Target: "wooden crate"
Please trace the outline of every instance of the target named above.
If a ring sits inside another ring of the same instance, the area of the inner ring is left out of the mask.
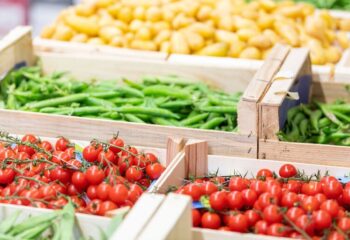
[[[175,54],[167,54],[159,52],[138,50],[105,46],[95,46],[83,43],[75,43],[44,39],[37,37],[34,41],[34,47],[37,52],[54,52],[71,54],[69,53],[85,53],[106,55],[113,56],[117,56],[125,58],[143,59],[161,61],[167,61],[181,63],[185,64],[189,63],[191,64],[195,63],[205,65],[211,65],[232,66],[236,68],[240,67],[245,68],[250,68],[253,74],[263,65],[263,61],[259,60],[251,60],[235,58],[212,57],[191,55]],[[313,68],[314,74],[313,78],[322,81],[350,81],[350,49],[344,51],[341,59],[335,66],[320,66],[314,65]],[[330,14],[335,17],[344,18],[350,18],[350,14],[347,11],[331,10]]]
[[[310,98],[318,100],[322,102],[332,102],[339,99],[350,101],[350,94],[346,91],[345,87],[348,83],[334,82],[320,82],[310,78],[310,63],[307,49],[292,50],[281,67],[277,75],[285,78],[278,78],[274,81],[264,97],[259,104],[260,105],[259,152],[259,158],[264,159],[270,159],[283,160],[297,162],[303,162],[332,165],[337,166],[350,166],[350,147],[308,143],[299,143],[278,141],[276,134],[284,125],[286,120],[288,109],[301,103],[307,103]],[[292,99],[287,95],[293,95],[296,91],[301,99],[297,101]]]
[[[151,147],[164,147],[168,136],[180,136],[186,138],[196,138],[208,140],[210,152],[214,154],[235,155],[251,157],[257,157],[257,146],[258,112],[257,103],[261,98],[269,84],[269,80],[281,64],[290,49],[278,45],[274,50],[270,57],[256,73],[250,66],[238,67],[223,64],[218,66],[205,65],[194,63],[181,63],[142,59],[136,59],[112,56],[76,54],[42,53],[35,55],[40,59],[44,72],[48,73],[56,70],[69,72],[78,79],[87,80],[94,78],[101,79],[107,79],[125,77],[133,79],[148,74],[176,74],[187,78],[193,81],[203,81],[211,85],[224,89],[228,92],[244,91],[244,95],[238,107],[238,133],[218,131],[203,130],[133,123],[62,116],[58,116],[27,112],[0,110],[0,129],[13,129],[20,132],[27,129],[26,123],[28,118],[41,126],[40,135],[54,135],[63,134],[70,138],[85,137],[98,134],[102,137],[118,132],[125,137],[125,140],[131,144],[137,144],[141,139]],[[16,53],[9,62],[13,63],[2,70],[2,74],[18,65],[32,65],[32,55],[21,55],[22,44],[30,35],[30,29],[21,29],[12,33],[12,42],[0,48],[0,58],[8,61],[6,57],[2,58],[2,53],[8,51]],[[79,128],[83,134],[74,130]]]
[[[202,150],[198,150],[205,142],[198,140],[191,140],[185,144],[184,151],[179,154],[177,158],[173,160],[172,164],[167,168],[171,171],[169,175],[163,175],[159,180],[156,193],[166,193],[170,186],[183,186],[183,179],[187,178],[190,176],[196,176],[198,177],[216,173],[219,176],[228,176],[234,174],[238,174],[250,176],[255,176],[259,170],[266,167],[272,171],[277,172],[283,163],[279,161],[271,160],[264,160],[264,161],[257,159],[227,156],[213,155],[208,155],[203,145]],[[245,234],[198,228],[192,228],[192,236],[194,240],[215,240],[220,239],[225,240],[234,239],[238,240],[243,239],[269,240],[284,239],[275,237],[252,234]],[[343,177],[348,175],[350,168],[334,166],[288,162],[293,164],[298,169],[305,172],[306,175],[314,174],[319,170],[321,175],[327,174],[337,177]],[[198,172],[198,168],[205,171]],[[196,153],[192,154],[194,150]]]

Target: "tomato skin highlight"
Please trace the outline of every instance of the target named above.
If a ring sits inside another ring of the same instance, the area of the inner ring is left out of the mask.
[[[320,230],[322,230],[330,227],[332,223],[332,218],[330,214],[326,211],[322,210],[317,210],[319,211],[313,212],[313,218],[315,225],[315,229]]]
[[[279,175],[283,178],[289,178],[293,177],[297,175],[297,170],[294,165],[290,164],[285,164],[281,166],[279,170]]]

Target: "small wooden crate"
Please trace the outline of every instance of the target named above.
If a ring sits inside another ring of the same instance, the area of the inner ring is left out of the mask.
[[[260,102],[260,116],[259,121],[260,125],[259,132],[259,158],[264,159],[271,159],[320,164],[324,164],[338,166],[350,166],[350,147],[308,143],[299,143],[278,141],[276,134],[285,125],[288,109],[301,103],[307,103],[311,97],[322,102],[332,102],[339,99],[350,101],[350,94],[346,91],[345,87],[348,83],[334,82],[321,82],[311,78],[309,55],[307,49],[296,49],[291,51],[280,69],[266,94]],[[297,92],[299,96],[300,100],[292,100],[293,92]]]
[[[189,176],[200,177],[217,173],[217,176],[227,176],[235,174],[238,174],[250,176],[255,176],[260,169],[268,167],[271,171],[278,172],[283,162],[272,160],[263,160],[247,158],[213,155],[207,155],[207,151],[205,149],[205,142],[198,140],[191,140],[185,144],[184,151],[176,157],[168,168],[170,174],[165,174],[159,179],[156,193],[166,193],[169,189],[169,187],[178,187],[183,185],[183,179],[189,178]],[[252,234],[244,234],[232,232],[221,231],[199,228],[192,228],[192,235],[194,240],[215,240],[219,239],[226,240],[234,239],[238,240],[243,239],[265,240],[288,239]],[[350,168],[333,166],[322,165],[302,163],[297,163],[287,162],[292,164],[298,169],[305,172],[306,175],[314,174],[319,170],[321,175],[328,174],[337,177],[343,177],[348,175]],[[192,154],[194,150],[196,154]],[[201,168],[201,172],[197,170]],[[197,149],[202,148],[202,150]]]
[[[136,59],[113,56],[76,54],[40,53],[35,57],[39,57],[45,73],[49,73],[53,71],[69,71],[76,79],[89,80],[93,78],[102,79],[107,79],[125,77],[133,79],[148,74],[174,74],[182,76],[194,81],[200,80],[229,92],[238,91],[245,92],[238,108],[238,133],[230,132],[204,130],[122,122],[51,115],[27,112],[0,110],[0,129],[12,129],[18,132],[27,130],[27,118],[41,126],[39,134],[45,136],[63,134],[70,138],[85,138],[92,135],[98,135],[104,137],[117,132],[124,136],[126,141],[132,144],[138,144],[141,139],[152,147],[164,147],[168,136],[205,139],[208,141],[210,154],[236,155],[250,157],[257,157],[258,102],[261,98],[268,86],[270,80],[290,50],[279,45],[275,48],[270,57],[257,72],[249,66],[238,66],[221,64],[215,65],[192,62],[187,63],[144,59]],[[6,68],[2,69],[1,73],[3,74],[17,66],[33,64],[34,53],[29,50],[33,48],[30,42],[30,28],[19,28],[11,33],[11,41],[7,41],[0,49],[0,58],[7,62]],[[15,53],[11,58],[7,58],[6,52]],[[22,49],[29,53],[24,55],[21,54]],[[80,131],[76,131],[79,127]]]

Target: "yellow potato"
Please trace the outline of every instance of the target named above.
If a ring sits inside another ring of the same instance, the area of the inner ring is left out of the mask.
[[[119,3],[116,3],[112,5],[107,8],[108,13],[114,17],[115,18],[119,17],[118,16],[119,11],[122,7],[123,6]]]
[[[174,18],[172,22],[172,27],[176,30],[180,30],[178,29],[184,28],[188,26],[192,23],[194,22],[194,20],[185,16],[183,13],[178,14],[175,18]]]
[[[271,29],[273,26],[275,20],[272,16],[268,15],[262,15],[258,18],[257,22],[257,26],[258,25],[260,29],[264,30],[265,29]]]
[[[44,27],[43,31],[42,31],[40,36],[43,38],[47,38],[48,39],[52,38],[52,37],[54,34],[56,30],[56,26],[55,25],[52,25]]]
[[[87,40],[87,43],[93,45],[105,45],[105,43],[101,38],[95,37],[93,38],[91,38]]]
[[[292,26],[288,24],[283,23],[278,21],[276,21],[274,25],[274,27],[276,31],[280,36],[286,40],[288,44],[294,47],[298,47],[300,43],[300,41],[298,33],[296,29]]]
[[[204,47],[205,43],[205,41],[203,37],[199,34],[192,31],[183,31],[183,33],[190,49],[192,52],[198,51]]]
[[[195,54],[199,55],[212,56],[219,57],[223,57],[227,56],[228,51],[229,47],[230,46],[226,43],[214,43],[216,44],[208,45],[199,51],[198,50]]]
[[[138,6],[134,9],[133,14],[134,19],[142,20],[142,21],[146,20],[146,9],[142,6]]]
[[[142,50],[152,51],[156,51],[157,49],[157,47],[155,43],[150,41],[134,40],[131,43],[131,48]]]
[[[57,26],[55,31],[52,37],[52,39],[57,40],[64,41],[68,41],[72,38],[74,34],[72,30],[68,27],[62,24]]]
[[[72,42],[76,42],[83,43],[87,42],[88,38],[89,37],[85,34],[81,33],[81,34],[74,35],[70,40]]]
[[[196,18],[201,21],[204,21],[210,19],[211,15],[211,12],[214,10],[209,6],[205,5],[201,5],[196,15]]]
[[[231,15],[226,14],[221,16],[220,15],[218,22],[218,28],[222,30],[231,31],[235,30],[234,29],[234,26],[233,19]]]
[[[261,34],[262,35],[257,35],[252,37],[249,39],[248,44],[251,46],[256,47],[263,50],[270,48],[272,45],[272,43],[270,39],[265,35]]]
[[[306,19],[305,26],[306,33],[311,36],[318,39],[323,42],[324,40],[325,42],[326,38],[325,32],[327,28],[326,24],[322,19],[310,16]]]
[[[146,18],[148,21],[155,22],[160,21],[162,18],[162,13],[160,8],[155,6],[153,6],[149,8],[146,11]]]
[[[264,10],[269,11],[270,11],[276,8],[277,4],[272,0],[260,0],[258,1],[260,5]]]
[[[160,51],[166,53],[170,53],[170,43],[169,41],[165,41],[164,43],[163,41],[160,47]]]
[[[169,30],[171,29],[171,25],[168,22],[164,21],[158,21],[160,22],[156,22],[152,24],[150,28],[152,32],[152,34],[154,34],[155,35],[164,30]]]
[[[163,6],[162,13],[162,19],[166,20],[164,21],[173,22],[171,21],[175,18],[176,14],[175,11],[174,11],[169,8],[164,8]]]
[[[150,29],[146,27],[142,27],[140,28],[139,28],[135,35],[135,39],[140,40],[146,41],[150,41],[152,37],[152,35]]]
[[[159,32],[154,39],[154,41],[158,46],[162,44],[163,42],[168,41],[169,41],[169,40],[171,36],[171,31],[169,30],[163,30]]]
[[[99,26],[97,21],[96,18],[89,17],[91,18],[82,17],[75,15],[70,15],[65,17],[65,23],[72,28],[77,31],[77,32],[86,34],[91,36],[95,36],[98,34],[99,30]]]
[[[145,26],[145,22],[142,21],[137,19],[134,19],[129,25],[129,30],[133,32],[137,32],[141,27]]]
[[[105,8],[111,5],[116,1],[112,0],[95,0],[95,3],[97,7],[101,8]]]
[[[173,32],[173,33],[170,40],[170,49],[171,53],[188,54],[190,53],[190,49],[187,42],[185,37],[182,32]]]
[[[127,40],[122,36],[116,36],[114,37],[113,37],[109,43],[109,45],[116,47],[126,47],[127,45]]]
[[[345,31],[350,31],[350,19],[341,19],[339,23],[339,26],[340,30]]]
[[[194,23],[189,26],[189,29],[199,34],[203,37],[205,38],[209,38],[213,37],[215,32],[214,33],[214,28],[208,25],[201,23],[197,23],[199,22],[195,23]]]
[[[132,12],[131,8],[127,7],[126,8],[125,6],[121,8],[118,13],[118,20],[120,20],[126,23],[128,23],[132,21]]]
[[[236,28],[239,29],[249,29],[247,28],[253,29],[257,29],[258,27],[255,21],[237,16],[235,16],[234,19],[234,23]]]
[[[254,47],[248,47],[246,48],[241,52],[239,56],[240,58],[251,59],[260,59],[262,58],[262,54],[260,50]]]
[[[237,35],[240,39],[241,40],[246,42],[250,40],[249,39],[259,34],[259,31],[255,30],[256,29],[246,28],[242,28],[244,29],[240,29],[236,32],[237,34]]]
[[[272,43],[273,44],[277,44],[275,43],[280,42],[279,36],[273,31],[269,29],[267,29],[263,31],[263,35],[265,35]]]
[[[326,57],[326,61],[329,63],[334,63],[334,64],[338,62],[340,60],[341,56],[341,51],[336,47],[332,46],[328,48],[327,48],[325,53]]]
[[[246,43],[238,39],[234,41],[230,44],[230,48],[228,52],[228,56],[236,58],[238,58],[243,50],[246,46]]]
[[[77,15],[81,16],[86,17],[92,16],[95,12],[96,10],[96,6],[94,4],[90,4],[86,3],[84,4],[80,4],[75,7],[75,11]]]
[[[109,43],[113,38],[117,36],[121,36],[122,35],[122,31],[118,28],[113,26],[108,26],[101,28],[99,32],[99,37],[105,41],[103,42]]]
[[[337,33],[336,36],[337,41],[342,48],[345,49],[349,47],[349,39],[346,32],[341,31]]]
[[[235,33],[223,30],[216,30],[215,33],[215,40],[218,42],[225,42],[229,44],[230,44],[235,41],[239,40],[238,36]]]
[[[302,6],[300,5],[295,5],[293,6],[289,6],[281,8],[280,8],[278,12],[285,16],[289,18],[296,18],[303,17]]]

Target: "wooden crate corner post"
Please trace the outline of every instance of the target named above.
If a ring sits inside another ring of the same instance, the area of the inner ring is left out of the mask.
[[[208,145],[206,141],[199,140],[195,139],[189,139],[186,143],[184,149],[185,154],[186,176],[202,177],[203,176],[207,175],[208,167]]]
[[[35,60],[33,48],[32,43],[32,32],[31,27],[20,26],[15,28],[0,41],[0,76],[5,75],[9,71],[15,68],[18,68],[24,66],[30,66],[34,64]]]
[[[237,118],[239,132],[243,134],[248,134],[248,136],[258,136],[258,111],[259,109],[257,104],[261,99],[264,95],[268,88],[275,74],[279,69],[290,50],[288,46],[277,44],[272,50],[268,57],[263,64],[258,70],[255,74],[253,78],[244,92],[242,97],[238,105],[238,120]]]
[[[166,157],[166,166],[169,166],[171,162],[180,151],[182,151],[185,142],[183,138],[179,137],[169,137],[167,140],[167,147],[166,152],[167,150]]]

